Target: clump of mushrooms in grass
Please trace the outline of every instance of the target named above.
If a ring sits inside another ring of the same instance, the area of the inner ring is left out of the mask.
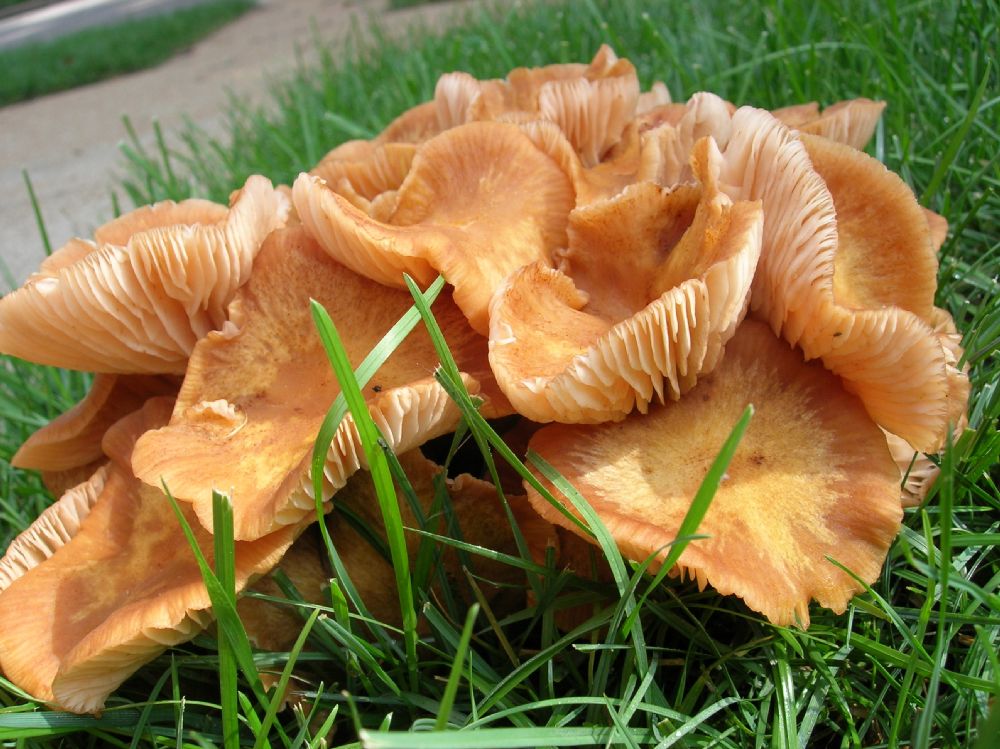
[[[308,600],[321,601],[329,573],[307,528],[337,503],[381,532],[363,450],[352,416],[342,422],[326,452],[318,505],[310,470],[313,446],[339,388],[309,313],[310,298],[327,307],[355,367],[411,305],[405,274],[426,285],[442,274],[451,288],[435,301],[434,312],[466,386],[487,418],[516,417],[511,439],[553,465],[588,501],[628,559],[660,566],[713,459],[748,404],[756,410],[701,525],[670,571],[736,597],[777,625],[808,626],[810,600],[839,612],[879,573],[907,503],[919,502],[933,480],[932,455],[963,428],[969,385],[958,333],[947,313],[934,306],[938,250],[948,229],[944,219],[920,207],[904,182],[862,151],[885,105],[861,99],[831,105],[800,104],[772,112],[731,104],[707,92],[675,104],[661,83],[641,93],[634,67],[603,46],[591,63],[513,69],[505,79],[480,81],[462,72],[441,76],[433,99],[404,113],[373,140],[340,144],[289,189],[252,176],[226,207],[197,199],[140,208],[98,229],[93,240],[72,239],[18,290],[0,300],[0,351],[40,363],[96,373],[86,399],[27,440],[13,464],[38,470],[58,500],[11,544],[0,564],[0,667],[7,678],[43,702],[75,712],[97,712],[121,681],[165,648],[189,639],[212,622],[211,601],[163,487],[176,499],[206,557],[212,554],[212,493],[228,493],[233,506],[237,587],[277,592],[264,576],[281,563]],[[429,335],[418,327],[393,351],[364,391],[370,415],[412,479],[416,503],[403,515],[408,526],[430,511],[437,488],[445,487],[466,543],[516,552],[497,488],[471,475],[449,479],[419,451],[421,444],[456,430],[462,414],[433,375],[439,360]],[[569,565],[591,537],[539,492],[504,475],[512,512],[535,554],[556,545]],[[364,540],[330,515],[330,534],[372,611],[389,622],[398,616],[389,568]],[[238,606],[253,643],[287,648],[298,620],[276,605],[247,597]],[[510,586],[512,570],[487,565],[486,576]],[[442,580],[458,577],[459,562],[444,553]]]

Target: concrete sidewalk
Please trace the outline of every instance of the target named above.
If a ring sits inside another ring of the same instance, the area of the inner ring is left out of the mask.
[[[418,19],[432,28],[441,27],[466,4],[436,3],[402,11],[386,11],[386,3],[342,0],[260,0],[258,7],[181,55],[153,69],[0,109],[0,258],[20,284],[45,256],[21,173],[26,169],[34,185],[54,249],[73,236],[89,237],[96,226],[112,217],[111,193],[121,161],[118,146],[127,137],[121,118],[127,114],[145,146],[154,147],[153,123],[158,122],[168,133],[180,130],[186,118],[212,134],[222,134],[228,91],[253,104],[266,101],[268,81],[293,69],[299,49],[308,56],[315,29],[333,45],[351,29],[352,20],[377,14],[380,25],[389,32],[402,33]],[[123,210],[131,207],[123,197]],[[0,276],[0,289],[7,288]]]
[[[51,40],[80,30],[97,26],[115,24],[202,4],[208,0],[62,0],[58,2],[42,2],[11,6],[0,17],[0,50],[27,44]]]

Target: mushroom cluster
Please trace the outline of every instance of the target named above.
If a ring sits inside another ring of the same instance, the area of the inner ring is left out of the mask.
[[[501,81],[450,73],[439,79],[433,100],[405,112],[374,139],[340,144],[289,189],[255,175],[223,206],[195,199],[140,208],[98,229],[92,241],[73,239],[0,304],[0,351],[40,363],[97,373],[85,400],[29,438],[12,463],[39,471],[59,500],[13,543],[0,563],[0,670],[37,699],[74,712],[96,712],[119,683],[163,649],[192,637],[211,622],[210,598],[162,486],[180,501],[206,556],[212,558],[212,492],[223,491],[233,500],[237,585],[241,591],[286,558],[318,601],[326,574],[304,530],[317,519],[309,464],[319,428],[340,390],[310,317],[310,298],[328,308],[355,366],[411,305],[404,274],[425,285],[441,273],[450,285],[433,309],[464,379],[486,418],[518,417],[511,440],[547,459],[590,502],[626,557],[658,568],[716,454],[748,403],[756,412],[698,533],[671,571],[740,598],[775,624],[808,626],[810,600],[840,612],[878,573],[900,524],[903,503],[918,501],[934,478],[929,459],[963,423],[969,387],[958,334],[948,314],[934,306],[938,250],[948,229],[944,219],[921,207],[903,181],[863,152],[885,105],[867,99],[770,111],[733,105],[708,92],[674,104],[661,82],[641,93],[634,66],[603,46],[590,63],[514,69]],[[495,487],[469,475],[446,480],[417,448],[456,429],[461,413],[432,375],[439,361],[428,333],[416,329],[390,356],[367,388],[367,405],[386,443],[399,454],[428,510],[434,482],[445,480],[467,542],[513,549]],[[366,467],[357,429],[348,416],[325,456],[322,507],[339,503],[378,526],[378,512],[358,470]],[[588,535],[529,486],[513,509],[541,559],[548,544],[570,566]],[[345,527],[331,533],[382,617],[394,617],[381,560]],[[239,607],[255,642],[281,648],[294,624],[256,599]]]

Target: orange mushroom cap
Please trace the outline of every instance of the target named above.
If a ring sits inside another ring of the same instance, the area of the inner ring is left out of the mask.
[[[426,284],[439,270],[455,288],[454,299],[477,331],[486,333],[488,303],[493,291],[510,272],[532,261],[549,260],[554,249],[565,244],[565,222],[574,197],[567,175],[514,125],[491,122],[477,122],[450,129],[420,146],[408,175],[398,191],[395,210],[386,223],[374,220],[313,178],[300,175],[293,188],[295,206],[307,230],[333,258],[380,283],[403,287],[403,271]]]
[[[782,107],[771,111],[771,114],[777,119],[790,128],[795,128],[807,122],[817,119],[819,116],[819,106],[816,101]]]
[[[412,304],[409,293],[382,286],[357,275],[328,257],[301,227],[273,233],[257,258],[254,274],[231,306],[231,322],[223,331],[209,335],[196,346],[170,424],[140,438],[132,460],[137,475],[154,486],[164,481],[177,498],[191,502],[205,527],[211,527],[211,494],[215,488],[233,496],[236,538],[250,540],[301,520],[316,511],[309,475],[313,446],[325,415],[340,390],[311,317],[309,299],[323,303],[343,335],[348,353],[355,367]],[[412,332],[374,376],[367,392],[370,410],[389,445],[404,451],[455,428],[460,412],[432,376],[439,360],[428,336],[421,327]],[[496,393],[491,406],[504,410],[503,399],[492,385],[484,340],[469,329],[459,310],[442,298],[434,309],[470,389]],[[347,417],[333,440],[325,471],[327,492],[339,488],[364,460],[353,418]]]
[[[946,218],[927,208],[921,208],[927,221],[931,239],[931,244],[935,252],[939,252],[947,238],[948,228],[948,222]]]
[[[690,164],[692,153],[695,145],[702,137],[712,137],[720,149],[725,149],[730,135],[732,118],[729,104],[716,95],[704,92],[694,94],[680,111],[673,113],[679,116],[676,121],[672,118],[642,132],[640,164],[637,175],[637,180],[648,180],[667,187],[694,180]]]
[[[125,245],[105,243],[88,251],[77,241],[45,263],[41,272],[32,275],[21,288],[0,300],[0,351],[43,364],[100,372],[135,373],[183,373],[188,355],[196,340],[224,323],[227,305],[236,289],[247,280],[255,254],[265,236],[286,220],[287,203],[264,177],[250,177],[222,222],[204,225],[199,221],[219,215],[218,211],[205,209],[204,201],[153,206],[125,216],[99,230],[99,236],[127,240]],[[155,225],[159,220],[174,221],[187,215],[191,223]]]
[[[139,409],[148,398],[163,395],[175,395],[180,383],[173,378],[164,376],[99,374],[95,376],[87,396],[72,408],[32,434],[12,457],[11,464],[16,467],[52,471],[65,471],[87,465],[104,457],[101,447],[101,441],[107,429],[121,418]]]
[[[417,148],[413,144],[401,143],[387,143],[373,146],[368,154],[346,158],[341,146],[329,154],[309,173],[324,180],[329,187],[349,200],[357,207],[370,213],[372,202],[381,194],[398,189],[409,171]]]
[[[627,60],[618,60],[600,77],[553,80],[543,84],[539,92],[538,107],[542,118],[555,122],[565,134],[580,156],[584,166],[591,167],[600,162],[604,154],[620,139],[627,126],[635,116],[639,98],[638,79],[634,67]]]
[[[752,307],[774,330],[844,378],[846,386],[861,397],[874,420],[923,451],[939,450],[947,433],[950,414],[963,407],[951,402],[962,389],[960,372],[947,366],[942,342],[930,324],[936,264],[925,219],[908,188],[876,162],[858,151],[810,136],[797,137],[766,112],[744,108],[734,114],[732,135],[724,155],[720,184],[733,199],[761,199],[764,209],[763,250],[752,293]],[[863,201],[851,192],[861,188],[866,193]]]
[[[164,493],[137,480],[128,467],[128,446],[143,432],[164,422],[170,414],[171,399],[157,398],[110,429],[106,440],[112,462],[99,495],[75,534],[43,562],[27,570],[0,594],[0,664],[7,678],[36,697],[72,712],[99,712],[107,696],[135,670],[170,646],[188,640],[210,622],[210,600],[197,563]],[[253,577],[273,568],[298,531],[290,527],[254,542],[236,544],[236,583],[239,590]],[[210,565],[213,553],[212,536],[199,526],[190,510],[184,512]]]
[[[391,142],[408,143],[420,143],[440,133],[437,116],[437,109],[435,101],[428,101],[413,107],[397,117],[373,140],[374,144]]]
[[[734,204],[718,191],[714,174],[720,154],[707,138],[696,151],[695,166],[703,187],[686,186],[670,192],[650,182],[631,185],[615,198],[575,210],[570,217],[568,250],[561,254],[564,272],[532,264],[510,276],[491,304],[490,360],[498,382],[519,413],[537,421],[589,423],[622,418],[634,408],[644,411],[653,398],[676,397],[690,388],[701,373],[711,371],[745,311],[751,280],[760,250],[761,207],[750,203]]]
[[[97,469],[90,478],[64,492],[59,500],[42,512],[32,525],[11,542],[0,562],[0,593],[26,572],[50,557],[77,533],[82,522],[89,514],[105,485],[109,468],[105,465]]]
[[[680,401],[616,423],[587,426],[551,425],[540,430],[528,445],[562,473],[592,505],[626,557],[641,561],[652,555],[662,561],[712,461],[746,406],[752,403],[756,412],[697,532],[708,537],[691,541],[680,557],[678,568],[726,595],[735,594],[774,623],[809,625],[808,602],[812,598],[840,613],[862,586],[826,558],[834,558],[866,582],[875,580],[900,523],[899,475],[880,430],[871,422],[860,402],[841,387],[838,378],[817,364],[806,363],[761,324],[747,320],[729,343],[721,364]],[[543,517],[570,530],[577,528],[528,487],[530,501]]]
[[[328,600],[324,590],[330,583],[331,574],[324,562],[325,553],[314,530],[318,526],[311,526],[292,545],[272,572],[254,583],[246,590],[275,598],[286,598],[285,594],[273,577],[279,571],[288,578],[304,602],[323,606]],[[237,612],[250,641],[257,647],[273,651],[287,651],[291,649],[301,631],[304,619],[301,609],[291,602],[285,604],[245,595],[237,601]]]
[[[873,134],[887,103],[880,101],[874,101],[864,97],[850,100],[838,102],[825,108],[822,113],[814,119],[791,125],[804,133],[818,135],[858,150],[864,149]]]

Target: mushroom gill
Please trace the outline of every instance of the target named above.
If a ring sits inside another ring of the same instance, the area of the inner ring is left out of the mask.
[[[0,351],[38,363],[97,372],[130,373],[183,373],[191,350],[197,340],[225,323],[227,306],[235,290],[248,279],[254,258],[265,236],[284,223],[288,210],[287,201],[261,176],[250,177],[223,218],[212,224],[200,223],[206,218],[219,218],[221,211],[207,210],[203,202],[154,205],[99,229],[99,235],[114,240],[126,240],[123,246],[106,241],[85,252],[85,244],[74,242],[51,259],[19,289],[0,300]],[[187,215],[184,223],[158,224],[159,220],[176,221]]]
[[[767,112],[744,107],[734,114],[732,135],[724,154],[720,183],[730,198],[762,200],[765,219],[760,263],[750,302],[756,314],[769,322],[773,330],[844,378],[846,386],[859,395],[875,421],[922,451],[936,451],[943,445],[953,413],[965,407],[951,401],[963,388],[961,371],[947,365],[942,339],[930,326],[936,267],[927,221],[909,190],[878,163],[858,151],[810,136],[796,136]]]
[[[720,153],[707,138],[698,145],[693,163],[702,186],[683,185],[671,191],[650,182],[631,185],[616,197],[574,210],[570,215],[568,248],[560,254],[562,271],[535,264],[511,274],[491,304],[490,361],[501,388],[520,413],[536,421],[587,423],[621,419],[635,407],[644,412],[654,397],[675,399],[691,388],[699,375],[715,367],[724,345],[745,313],[749,289],[760,250],[761,209],[756,203],[733,203],[719,191],[714,179]]]

